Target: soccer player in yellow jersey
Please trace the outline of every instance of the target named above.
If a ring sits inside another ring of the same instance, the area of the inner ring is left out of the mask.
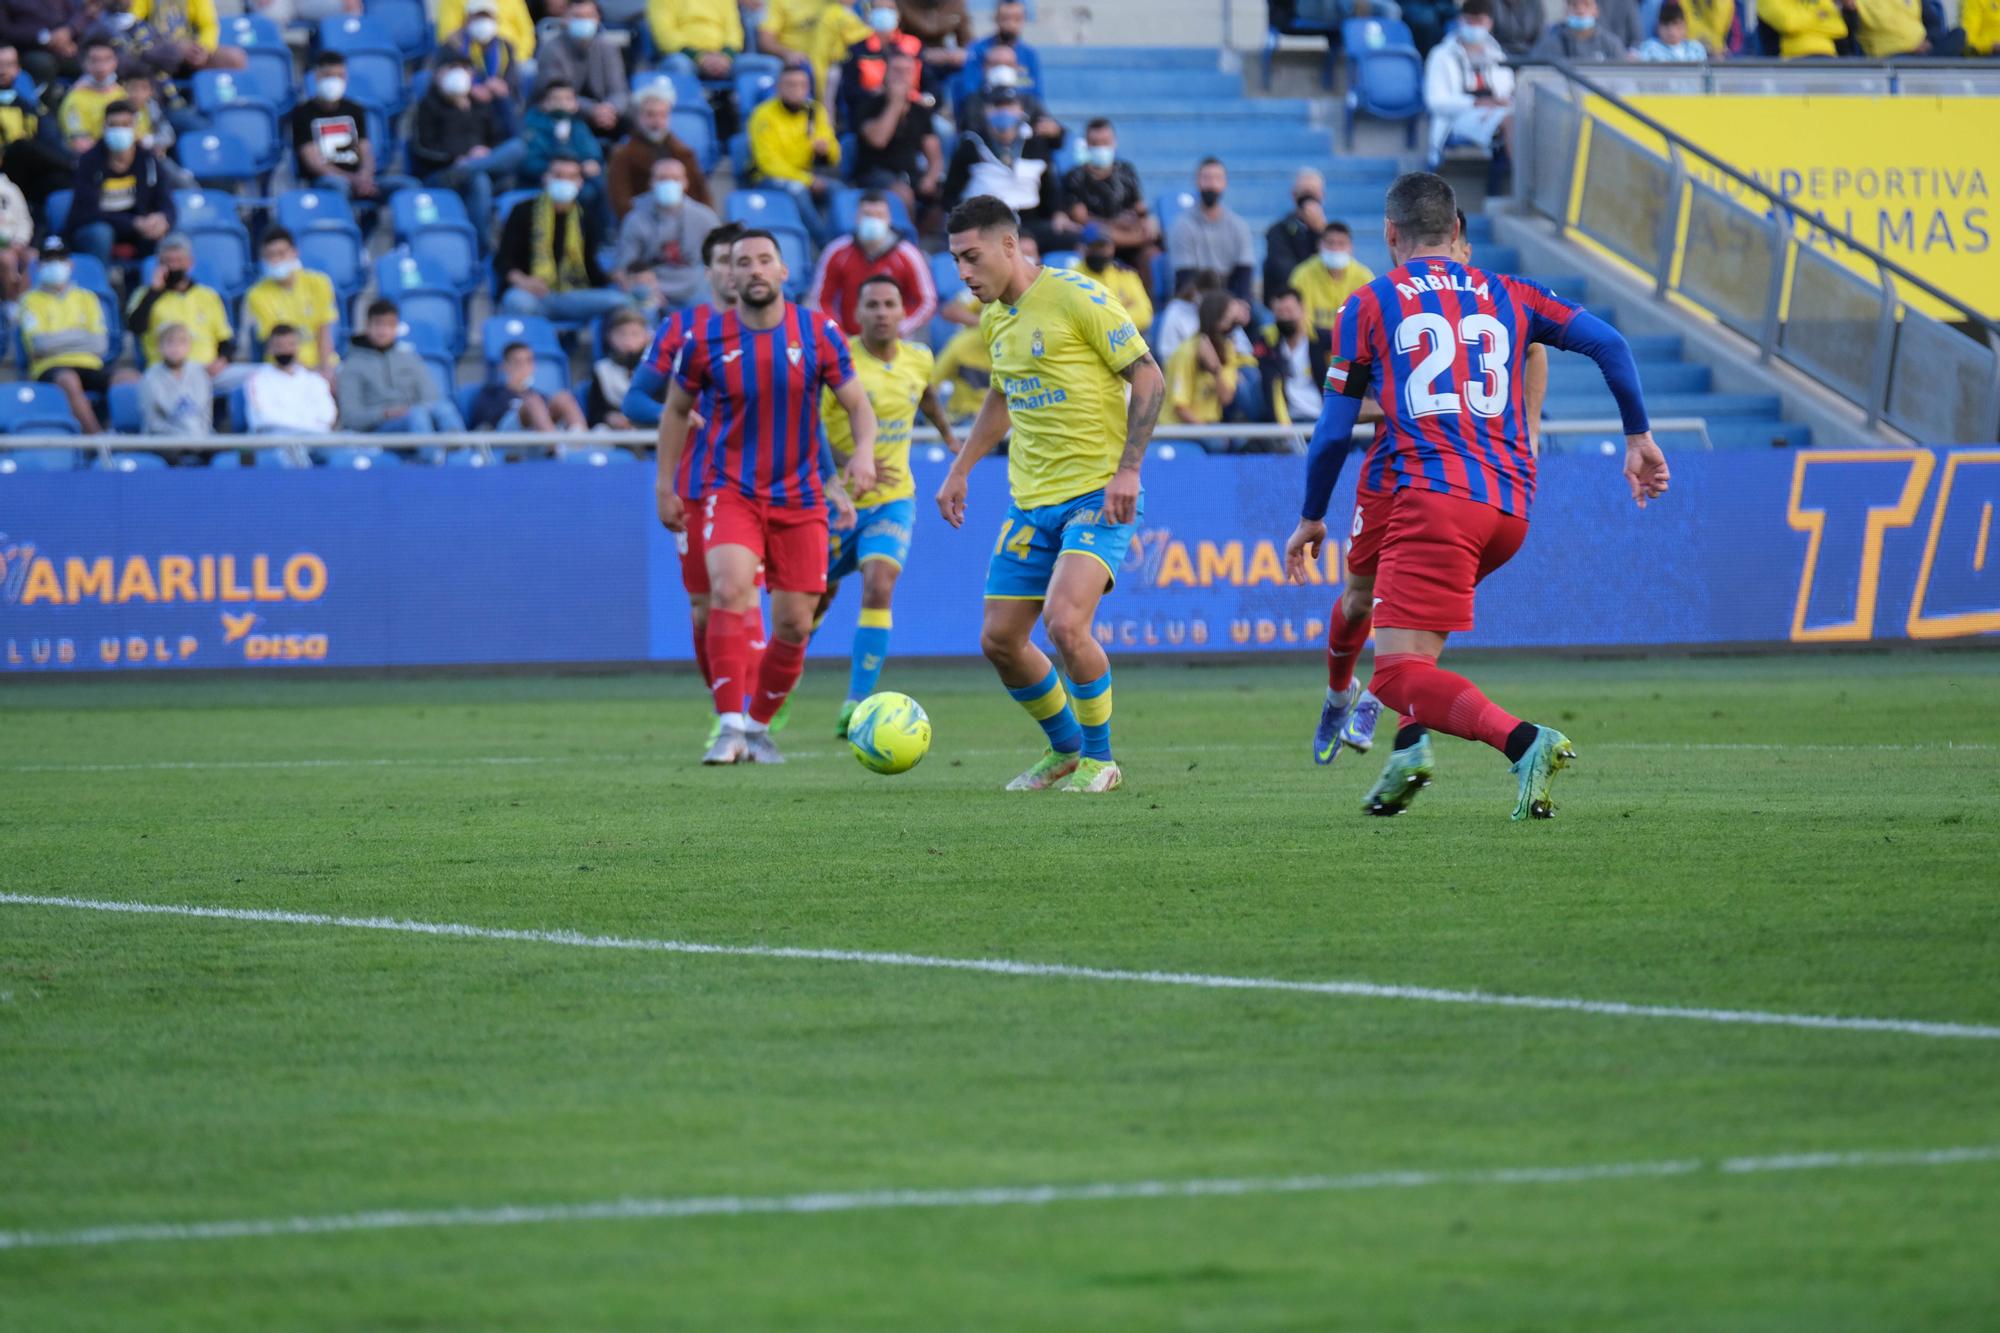
[[[981,646],[1011,694],[1044,728],[1050,749],[1008,785],[1008,790],[1112,791],[1123,781],[1111,749],[1112,678],[1109,660],[1092,633],[1096,607],[1116,577],[1143,511],[1139,468],[1166,392],[1162,372],[1128,314],[1104,287],[1081,272],[1040,267],[1021,253],[1018,218],[1004,202],[979,195],[958,206],[946,221],[950,247],[967,288],[985,304],[979,327],[992,355],[992,390],[936,498],[943,516],[954,527],[963,526],[970,469],[1009,433],[1010,507],[989,563]],[[1030,636],[1039,614],[1061,655],[1069,689]]]
[[[936,426],[954,453],[960,445],[930,383],[934,360],[928,347],[898,338],[906,310],[899,286],[887,273],[865,278],[857,294],[858,335],[848,340],[856,373],[873,406],[877,423],[875,449],[877,482],[873,489],[853,498],[858,517],[850,527],[832,530],[827,583],[814,623],[823,620],[846,576],[859,572],[863,580],[862,605],[853,642],[849,690],[838,716],[836,736],[844,738],[855,707],[875,692],[891,638],[893,589],[908,556],[915,513],[914,486],[908,458],[918,411]],[[821,419],[838,464],[844,467],[855,449],[849,418],[830,391],[822,391]]]

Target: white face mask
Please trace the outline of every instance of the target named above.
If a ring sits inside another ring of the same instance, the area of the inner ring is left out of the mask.
[[[660,206],[668,208],[678,207],[682,202],[685,192],[684,182],[668,179],[654,182],[652,186],[653,197]]]
[[[1319,252],[1320,261],[1332,272],[1340,272],[1345,270],[1352,264],[1352,252],[1323,250]]]
[[[1086,147],[1086,159],[1089,165],[1101,169],[1109,169],[1114,165],[1116,158],[1115,145],[1094,145]]]
[[[115,153],[121,153],[131,149],[135,142],[135,132],[131,127],[125,126],[106,127],[103,133],[103,140],[109,150]]]
[[[878,33],[887,33],[895,30],[899,22],[898,10],[892,6],[876,6],[869,11],[869,21],[872,28]]]
[[[599,24],[596,18],[572,18],[567,21],[567,29],[569,37],[579,42],[589,42],[598,30]]]
[[[547,182],[547,194],[556,205],[567,205],[575,202],[581,191],[581,182],[558,178]]]
[[[858,218],[856,224],[856,238],[865,246],[875,246],[887,239],[891,230],[888,220],[870,215]]]
[[[319,98],[324,101],[331,102],[339,101],[346,91],[347,81],[343,76],[326,76],[319,79],[316,86]]]
[[[482,16],[468,21],[468,30],[474,41],[482,44],[491,42],[498,33],[498,22],[494,19]]]
[[[472,83],[472,78],[469,71],[462,69],[453,69],[444,72],[439,79],[439,85],[443,92],[450,96],[463,96],[469,93]]]
[[[71,275],[71,265],[66,261],[50,260],[40,263],[38,270],[38,281],[44,287],[59,288],[68,283]]]

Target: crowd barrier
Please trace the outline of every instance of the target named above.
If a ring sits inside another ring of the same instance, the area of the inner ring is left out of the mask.
[[[169,471],[18,474],[0,483],[0,674],[168,669],[686,661],[691,646],[675,541],[655,520],[651,467]],[[1952,638],[2000,633],[2000,552],[1990,548],[2000,492],[2000,449],[1685,453],[1675,457],[1672,493],[1642,512],[1630,503],[1615,456],[1555,455],[1544,459],[1533,532],[1521,554],[1487,583],[1468,646],[1609,647]],[[1327,609],[1343,574],[1344,544],[1331,548],[1305,587],[1285,582],[1281,551],[1300,504],[1302,464],[1297,458],[1185,456],[1148,465],[1142,528],[1096,627],[1113,652],[1190,654],[1304,649],[1323,639]],[[945,464],[920,458],[914,467],[920,514],[898,597],[894,649],[901,656],[974,656],[984,571],[1008,502],[1004,461],[975,468],[966,528],[950,530],[929,503]],[[859,598],[849,587],[813,652],[844,655]],[[1329,519],[1344,537],[1354,483],[1350,467]]]

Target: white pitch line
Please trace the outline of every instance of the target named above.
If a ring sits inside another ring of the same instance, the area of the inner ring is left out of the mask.
[[[1598,1016],[1684,1020],[1722,1024],[1874,1032],[1926,1037],[2000,1040],[2000,1025],[1676,1006],[1386,984],[1349,980],[1306,981],[1264,977],[1105,968],[1066,964],[938,956],[894,952],[755,945],[731,945],[654,938],[590,935],[572,931],[502,928],[379,917],[354,917],[264,909],[248,909],[0,893],[0,904],[112,913],[380,931],[426,936],[556,945],[591,949],[818,962],[1222,990],[1262,991],[1580,1013]]]
[[[1472,1170],[1392,1170],[1361,1174],[1167,1180],[920,1190],[909,1189],[774,1195],[632,1198],[576,1204],[389,1210],[285,1218],[120,1224],[61,1231],[0,1231],[0,1250],[102,1246],[140,1242],[205,1241],[379,1231],[784,1214],[801,1215],[911,1209],[1041,1206],[1062,1203],[1193,1199],[1463,1187],[1574,1184],[1621,1180],[1875,1168],[1930,1168],[2000,1161],[2000,1146],[1785,1155]]]

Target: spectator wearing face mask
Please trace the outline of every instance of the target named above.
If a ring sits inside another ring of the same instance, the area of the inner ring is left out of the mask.
[[[482,240],[487,238],[497,180],[511,181],[527,153],[523,141],[508,137],[498,106],[474,99],[475,75],[463,56],[451,56],[441,64],[415,113],[409,151],[411,166],[426,185],[452,190],[463,197],[469,219]]]
[[[327,51],[315,59],[312,95],[301,101],[291,114],[291,127],[299,178],[319,187],[337,190],[358,202],[380,200],[373,146],[368,141],[366,109],[347,97],[346,61],[340,53]]]
[[[1687,18],[1678,0],[1665,0],[1658,13],[1655,35],[1642,44],[1639,51],[1639,60],[1655,63],[1701,63],[1707,61],[1708,53],[1702,44],[1689,37]]]
[[[53,237],[44,242],[33,288],[21,298],[19,316],[21,344],[28,358],[28,379],[57,386],[63,393],[84,434],[95,435],[102,430],[88,396],[107,392],[113,377],[107,373],[106,362],[110,351],[104,314],[97,295],[71,283],[72,267],[69,252],[61,238]],[[115,378],[132,378],[129,371]]]
[[[281,433],[322,434],[331,432],[337,418],[337,404],[325,379],[302,366],[299,357],[300,336],[297,330],[282,323],[273,329],[266,348],[266,360],[245,381],[244,388],[248,430],[253,434]]]
[[[703,241],[720,223],[712,209],[687,197],[686,170],[678,160],[668,157],[656,162],[650,191],[628,211],[619,229],[615,265],[627,278],[628,289],[641,296],[644,305],[674,309],[695,301],[706,289],[705,267],[702,262]]]
[[[108,265],[115,260],[134,263],[150,254],[172,226],[176,212],[171,189],[157,159],[139,147],[133,109],[123,100],[110,103],[104,110],[103,137],[82,156],[77,166],[71,210],[66,221],[66,237],[74,250],[92,255]]]
[[[1216,424],[1222,422],[1237,398],[1240,370],[1255,364],[1255,358],[1237,345],[1236,332],[1247,323],[1247,312],[1240,302],[1225,292],[1209,292],[1202,297],[1198,310],[1199,333],[1183,342],[1169,358],[1164,368],[1167,390],[1167,406],[1176,420],[1186,424]],[[1281,415],[1279,421],[1288,422],[1290,417]]]
[[[870,191],[858,206],[854,235],[835,239],[822,253],[805,304],[821,310],[851,336],[860,332],[858,309],[860,288],[867,279],[880,275],[889,277],[901,291],[906,315],[900,331],[903,338],[921,337],[937,307],[937,295],[926,256],[912,243],[896,236],[887,199],[880,191]]]
[[[231,368],[230,361],[235,348],[233,325],[217,291],[194,280],[191,242],[184,233],[171,233],[160,242],[158,260],[150,281],[131,295],[126,318],[127,329],[140,336],[145,361],[159,359],[157,330],[168,325],[181,325],[190,335],[190,359],[205,369],[219,391],[226,392],[241,382],[248,369]]]
[[[1322,231],[1315,255],[1296,266],[1285,285],[1298,294],[1304,303],[1311,330],[1317,339],[1329,339],[1342,306],[1353,293],[1375,279],[1371,269],[1354,258],[1352,232],[1347,224],[1336,220],[1327,223]]]
[[[134,107],[134,124],[138,134],[140,148],[154,157],[171,189],[198,189],[198,182],[192,173],[178,163],[171,154],[178,137],[175,126],[157,100],[154,76],[142,68],[123,72],[120,80],[126,92],[126,100]]]
[[[816,242],[823,244],[826,239],[825,211],[830,194],[840,183],[841,149],[831,120],[823,106],[810,99],[810,73],[802,64],[786,68],[779,76],[776,95],[761,103],[749,117],[748,134],[755,183],[784,190],[796,200]]]
[[[588,424],[616,430],[633,429],[633,422],[624,415],[622,408],[634,374],[650,341],[645,318],[635,311],[614,311],[605,321],[603,339],[606,354],[594,363],[584,409]]]
[[[1511,145],[1515,78],[1493,36],[1492,0],[1465,0],[1457,30],[1450,39],[1440,43],[1425,60],[1424,101],[1431,117],[1431,162],[1439,161],[1448,142],[1455,140],[1477,146],[1494,155],[1494,175],[1503,174]],[[1571,0],[1572,4],[1594,5],[1596,0]]]
[[[852,125],[860,124],[868,100],[882,93],[889,83],[895,56],[902,55],[912,60],[911,77],[897,81],[903,95],[914,101],[927,91],[923,83],[922,40],[901,30],[898,7],[889,0],[875,0],[862,11],[870,32],[849,48],[828,92],[829,104],[841,108],[843,122]]]
[[[160,329],[158,339],[160,358],[148,367],[140,382],[141,429],[147,435],[205,438],[213,432],[213,385],[205,369],[190,359],[190,333],[183,325],[169,324]]]
[[[506,221],[495,261],[507,284],[500,308],[509,314],[540,315],[559,323],[584,323],[633,302],[601,269],[580,198],[585,184],[582,164],[572,157],[558,156],[549,163],[542,192],[516,205]]]
[[[1291,273],[1302,263],[1312,258],[1318,249],[1325,222],[1323,213],[1324,179],[1320,172],[1311,168],[1301,168],[1294,176],[1291,191],[1295,209],[1273,224],[1266,232],[1266,257],[1261,278],[1265,293],[1275,292],[1289,283]]]
[[[477,45],[486,46],[497,39],[504,42],[511,61],[532,59],[536,53],[535,23],[525,0],[439,0],[436,12],[436,32],[441,47],[468,33]],[[472,27],[481,16],[493,21],[491,27]],[[500,71],[486,71],[490,76]]]
[[[1085,127],[1084,162],[1063,175],[1060,193],[1068,222],[1081,230],[1095,223],[1115,246],[1118,261],[1135,269],[1147,270],[1161,234],[1157,219],[1150,214],[1136,167],[1118,157],[1115,130],[1110,120],[1097,117]],[[1148,321],[1137,320],[1142,329]]]
[[[1624,60],[1626,56],[1626,48],[1615,35],[1599,22],[1599,0],[1567,0],[1564,19],[1548,29],[1530,52],[1530,59],[1535,61],[1604,62]],[[1835,0],[1822,0],[1830,8]],[[1844,36],[1846,26],[1842,23],[1839,31]]]
[[[1254,244],[1250,229],[1244,219],[1226,206],[1227,172],[1221,160],[1211,157],[1200,162],[1195,179],[1200,205],[1184,210],[1175,220],[1167,238],[1177,289],[1193,271],[1208,270],[1222,275],[1226,290],[1246,301],[1250,298],[1254,259]]]
[[[996,96],[1008,96],[1031,124],[1037,124],[1046,118],[1053,122],[1042,99],[1026,83],[1026,77],[1015,62],[1017,56],[1011,47],[997,44],[986,52],[983,78],[975,92],[958,103],[956,119],[962,128],[984,123],[989,105]]]
[[[1266,291],[1273,322],[1262,329],[1254,345],[1254,355],[1262,372],[1263,388],[1267,399],[1262,416],[1267,420],[1315,421],[1323,403],[1321,390],[1327,361],[1324,342],[1313,337],[1313,331],[1305,316],[1305,307],[1300,294],[1286,286]]]
[[[596,134],[606,137],[615,134],[629,106],[630,90],[622,54],[604,32],[596,0],[569,0],[560,38],[543,43],[538,60],[538,87],[543,89],[555,82],[566,82],[575,88],[580,112]]]
[[[1092,221],[1085,225],[1079,235],[1082,270],[1107,288],[1132,318],[1135,328],[1149,329],[1153,319],[1153,305],[1146,278],[1133,268],[1119,261],[1113,235],[1102,223]]]
[[[334,347],[335,328],[338,323],[338,304],[331,281],[326,274],[303,268],[294,237],[286,228],[273,226],[266,231],[260,243],[262,277],[247,293],[246,306],[254,338],[268,343],[277,327],[290,326],[300,335],[299,360],[306,368],[320,370],[331,380],[337,357]]]
[[[613,149],[606,168],[607,191],[613,214],[622,220],[636,199],[644,196],[650,188],[655,164],[668,156],[682,163],[687,183],[687,197],[711,208],[715,203],[697,154],[671,132],[671,122],[676,93],[670,81],[662,79],[643,85],[636,93],[635,124],[630,134]]]
[[[978,91],[987,53],[995,45],[1005,45],[1013,50],[1016,62],[1026,77],[1025,86],[1038,92],[1046,89],[1038,50],[1025,40],[1027,12],[1024,0],[1001,0],[994,8],[995,33],[973,42],[968,53],[965,72],[960,75],[958,97],[962,99]]]
[[[1064,141],[1060,126],[1044,117],[1042,122],[1031,122],[1012,89],[1003,86],[986,92],[983,124],[966,122],[946,173],[942,196],[950,207],[975,196],[990,195],[1009,205],[1017,213],[1023,228],[1033,234],[1046,250],[1059,243],[1055,223],[1059,183],[1053,166]]]
[[[732,71],[735,56],[744,50],[746,38],[738,0],[649,0],[648,17],[657,50],[663,54],[681,52],[694,61],[701,78],[712,80],[728,79]]]
[[[529,57],[533,49],[533,26],[528,24],[525,48],[520,43],[522,39],[501,19],[497,0],[446,0],[440,11],[440,41],[432,60],[434,68],[441,70],[448,61],[462,60],[473,75],[469,95],[475,102],[494,104],[506,127],[513,128],[512,100],[521,93],[519,62]],[[520,0],[511,0],[512,6],[519,9],[525,20],[526,11]],[[447,30],[443,19],[452,10],[453,26]]]
[[[73,153],[82,155],[101,137],[107,106],[127,99],[118,79],[118,64],[116,50],[108,40],[98,39],[86,43],[83,58],[83,76],[76,81],[62,100],[58,113],[63,135]],[[149,126],[138,125],[142,136]]]

